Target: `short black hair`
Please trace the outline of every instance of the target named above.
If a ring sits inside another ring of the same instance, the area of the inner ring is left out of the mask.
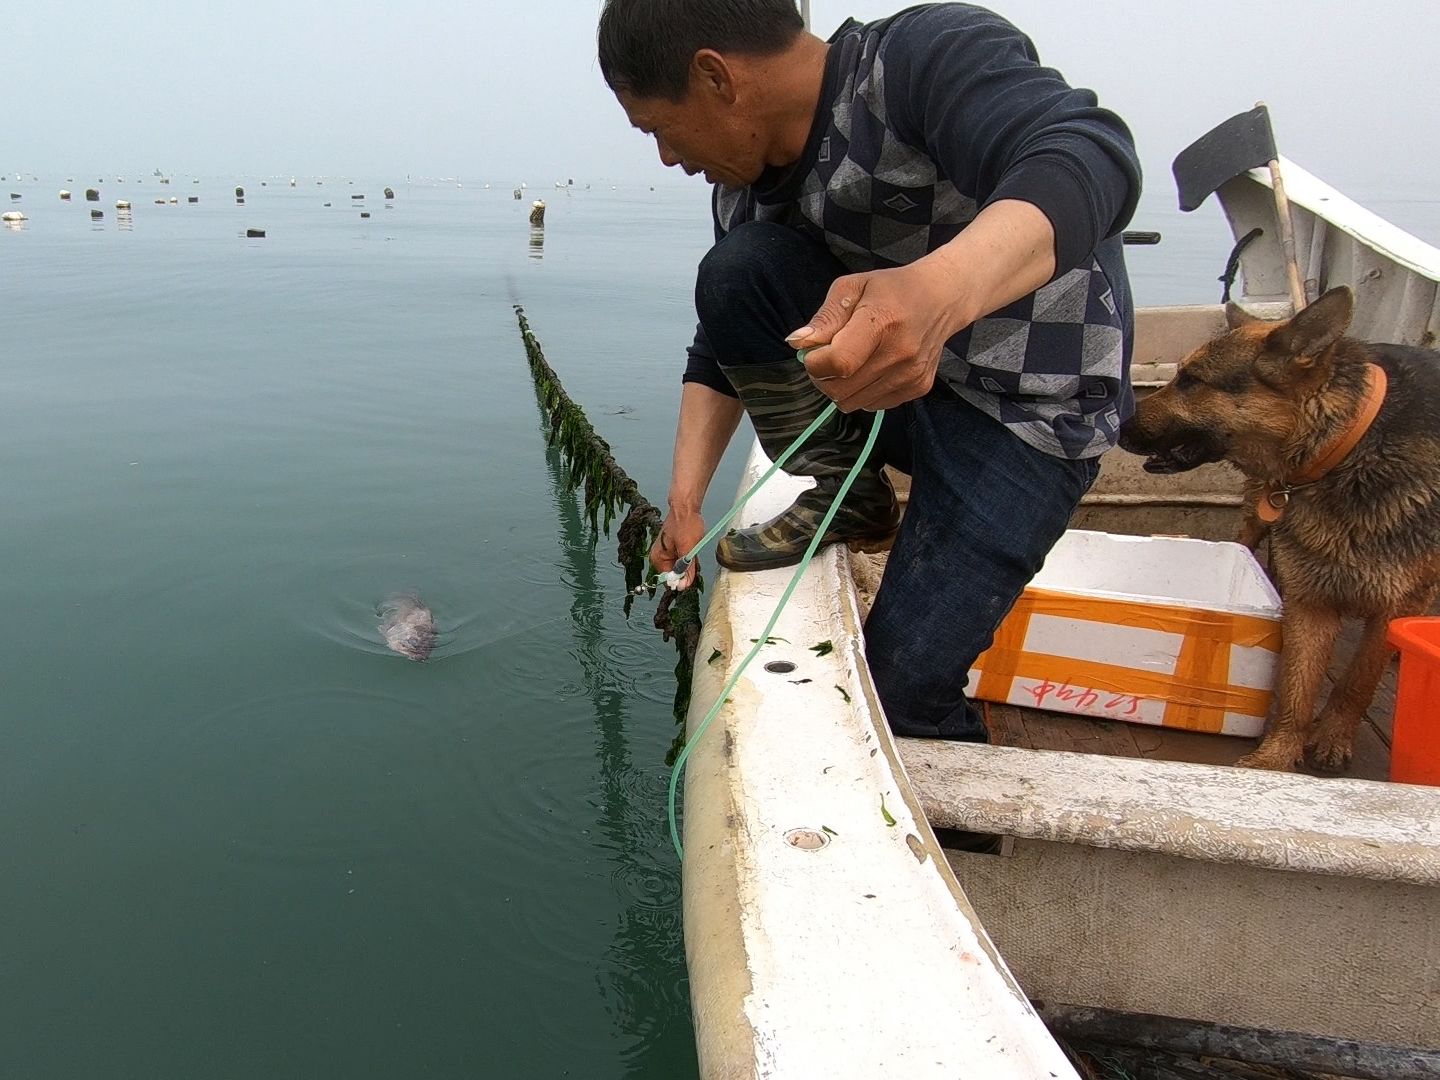
[[[598,27],[598,56],[602,74],[612,91],[679,102],[687,95],[690,61],[699,49],[758,56],[773,55],[789,47],[805,27],[794,0],[605,0]]]

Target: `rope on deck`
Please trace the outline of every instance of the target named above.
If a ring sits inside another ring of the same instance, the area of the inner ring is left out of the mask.
[[[521,305],[513,305],[541,409],[549,424],[548,445],[557,447],[563,458],[570,491],[582,490],[584,511],[594,533],[609,536],[612,522],[626,510],[616,533],[619,564],[624,568],[626,594],[623,608],[628,618],[637,589],[644,585],[649,551],[664,521],[660,511],[641,494],[636,483],[616,461],[608,443],[596,432],[580,406],[568,395],[531,329]],[[684,742],[684,728],[689,707],[695,655],[701,630],[700,594],[704,585],[698,572],[693,587],[679,592],[667,588],[656,607],[653,623],[667,641],[674,641],[678,656],[675,672],[677,687],[673,704],[673,716],[681,729],[666,761],[671,765]]]

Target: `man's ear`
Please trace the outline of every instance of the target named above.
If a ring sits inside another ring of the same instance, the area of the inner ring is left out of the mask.
[[[1330,290],[1317,300],[1271,332],[1266,341],[1267,350],[1289,359],[1301,367],[1309,367],[1341,337],[1350,324],[1354,309],[1354,294],[1347,286],[1340,286]]]
[[[698,89],[705,93],[716,97],[724,104],[733,104],[736,96],[735,74],[725,56],[715,50],[706,48],[697,51],[692,57],[690,68],[690,86],[692,94]]]

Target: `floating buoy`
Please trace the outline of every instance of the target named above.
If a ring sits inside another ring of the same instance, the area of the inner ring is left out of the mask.
[[[168,201],[170,205],[174,205],[178,204],[178,197],[171,197]]]
[[[162,185],[167,185],[171,183],[170,179],[167,177],[163,177],[159,180]]]
[[[162,206],[166,204],[166,200],[162,198],[154,200],[155,205],[162,205]]]
[[[363,212],[363,210],[359,216],[363,219],[367,219],[371,217],[371,214],[368,212]]]
[[[522,189],[517,187],[513,192],[513,198],[516,200],[521,200],[523,196]]]
[[[186,201],[190,204],[196,204],[199,200],[198,196],[189,196]]]
[[[363,200],[366,196],[363,194],[353,194],[350,196],[352,200]]]
[[[59,198],[63,201],[71,201],[71,191],[63,189],[59,193]]]
[[[235,189],[235,197],[238,199],[243,199],[245,194],[243,187],[237,186]]]
[[[127,200],[118,200],[115,204],[115,208],[118,210],[126,210],[131,209],[131,202]]]
[[[265,230],[254,228],[247,228],[246,233],[246,238],[265,238],[266,234]]]
[[[326,202],[322,205],[325,207],[331,207],[333,203],[329,202]]]
[[[103,219],[103,211],[98,209],[92,209],[90,212],[90,217],[94,220]]]
[[[7,223],[17,223],[27,220],[26,216],[22,213],[17,211],[11,211],[0,215],[0,219]]]
[[[532,226],[539,227],[543,227],[546,205],[543,200],[536,200],[532,203],[532,207],[529,216],[529,222]]]
[[[87,188],[85,195],[86,201],[99,201],[100,195],[99,191],[94,188]]]
[[[238,198],[235,200],[237,205],[245,205],[245,198]]]
[[[289,182],[289,186],[293,188],[296,186],[296,179],[292,177]]]
[[[392,200],[395,198],[393,189],[385,186],[383,194],[385,199]]]
[[[10,192],[10,200],[18,200],[22,197],[20,193]]]

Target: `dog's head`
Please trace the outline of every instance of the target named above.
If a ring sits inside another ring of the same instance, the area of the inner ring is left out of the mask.
[[[1172,381],[1140,402],[1134,416],[1121,428],[1120,447],[1146,457],[1144,468],[1153,473],[1177,473],[1226,459],[1248,473],[1263,472],[1302,421],[1304,402],[1327,381],[1333,361],[1332,348],[1348,328],[1353,312],[1353,293],[1343,285],[1332,290],[1285,322],[1266,322],[1231,313],[1232,329],[1186,356]]]

